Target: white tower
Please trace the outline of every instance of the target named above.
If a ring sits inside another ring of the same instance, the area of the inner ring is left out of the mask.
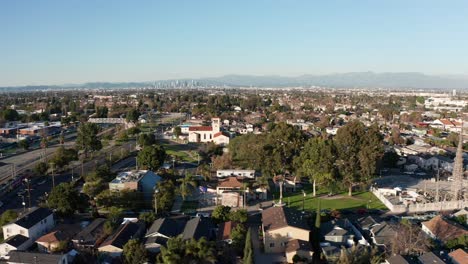
[[[212,123],[213,133],[217,133],[220,132],[220,118],[212,118]]]

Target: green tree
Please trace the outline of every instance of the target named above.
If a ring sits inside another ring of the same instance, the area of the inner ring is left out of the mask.
[[[17,219],[18,215],[19,214],[15,211],[10,209],[7,209],[0,217],[0,226],[3,226],[11,222],[16,219]],[[3,229],[0,229],[0,242],[3,242],[4,237],[3,234]]]
[[[366,129],[366,128],[360,121],[353,121],[342,127],[338,131],[334,141],[337,150],[338,156],[337,164],[340,175],[342,176],[343,182],[348,188],[350,197],[352,194],[352,187],[358,183],[367,183],[372,177],[374,175],[377,168],[377,164],[383,154],[383,141],[377,126],[372,126]]]
[[[155,195],[158,213],[161,212],[170,212],[174,201],[175,195],[175,189],[176,189],[173,181],[169,180],[164,180],[160,182],[159,182],[157,186],[158,191]]]
[[[143,212],[139,215],[138,219],[144,221],[148,227],[149,226],[156,220],[156,215],[152,212]]]
[[[215,223],[222,223],[228,221],[229,221],[229,219],[231,211],[231,207],[227,206],[220,205],[216,206],[212,213],[211,217]]]
[[[78,192],[71,183],[61,183],[52,189],[47,199],[47,203],[50,208],[55,209],[57,213],[64,215],[71,215],[81,206],[81,201]]]
[[[13,109],[5,109],[2,114],[3,118],[7,121],[15,121],[19,120],[19,115],[17,111]]]
[[[67,149],[62,146],[60,146],[56,151],[51,161],[52,162],[59,168],[62,168],[69,164],[70,162],[74,160],[78,160],[78,153],[75,149],[69,148],[71,149]]]
[[[156,143],[155,137],[153,133],[143,133],[139,135],[138,140],[138,144],[140,147],[149,146],[150,146]]]
[[[151,170],[155,170],[159,168],[163,163],[166,157],[166,152],[163,146],[157,145],[153,145],[151,146],[144,146],[142,150],[138,152],[137,160],[139,168],[142,168]]]
[[[108,108],[105,106],[101,106],[103,107],[98,106],[97,108],[96,106],[96,117],[99,118],[107,118],[108,116]]]
[[[79,126],[78,130],[76,142],[76,146],[77,146],[79,150],[83,150],[86,157],[89,152],[93,151],[97,151],[101,149],[102,148],[102,144],[100,140],[98,139],[97,135],[99,131],[99,129],[97,125],[93,123],[83,123]]]
[[[146,250],[144,245],[141,243],[136,239],[130,239],[124,246],[123,251],[124,263],[131,264],[140,264],[147,263],[148,259]]]
[[[240,253],[245,246],[246,236],[247,231],[243,224],[239,224],[235,226],[231,232],[232,246]]]
[[[313,196],[316,196],[316,183],[323,184],[328,186],[335,181],[334,165],[336,160],[336,152],[332,141],[320,138],[311,138],[305,145],[300,155],[295,160],[296,167],[299,174],[309,177],[313,184]]]
[[[18,146],[24,149],[24,150],[28,150],[30,146],[29,141],[27,140],[20,140],[18,144]]]
[[[231,211],[229,214],[229,220],[239,223],[243,223],[247,222],[248,218],[248,215],[247,210],[243,209],[237,209],[239,210]]]
[[[130,122],[137,122],[140,115],[140,113],[137,109],[133,108],[129,110],[126,115],[126,120]]]
[[[253,264],[254,262],[254,255],[252,242],[251,235],[251,231],[249,228],[247,231],[245,242],[243,262],[245,264]]]
[[[174,128],[174,135],[176,138],[180,138],[178,137],[182,134],[181,127],[177,126]]]
[[[48,164],[44,162],[40,162],[36,164],[34,168],[34,173],[35,171],[36,175],[42,176],[46,174],[48,169]]]
[[[191,174],[186,174],[185,177],[178,179],[177,182],[179,182],[179,192],[185,202],[187,196],[191,195],[193,191],[197,186],[197,183],[193,175]]]
[[[172,264],[183,263],[215,263],[216,259],[216,252],[213,243],[209,242],[203,237],[198,240],[192,239],[184,241],[180,236],[178,237],[171,238],[167,241],[166,246],[161,246],[161,253],[158,257],[158,263],[168,263]]]

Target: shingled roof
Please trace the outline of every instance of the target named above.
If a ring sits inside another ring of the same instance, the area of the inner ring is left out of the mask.
[[[124,224],[120,225],[116,232],[112,235],[107,238],[100,246],[101,247],[107,246],[110,245],[123,249],[123,246],[129,241],[127,240],[138,238],[138,233],[143,230],[144,226],[145,225],[141,222],[134,223],[129,221]]]
[[[211,223],[211,219],[203,217],[195,217],[187,222],[183,231],[182,236],[183,240],[187,240],[193,238],[197,240],[203,237],[210,239],[211,235],[211,231],[214,227],[212,221]]]
[[[421,223],[437,238],[444,242],[457,238],[463,235],[468,235],[468,230],[462,226],[456,223],[443,218],[440,214],[430,220]]]
[[[53,213],[52,211],[46,208],[38,207],[36,207],[26,214],[23,215],[15,221],[13,223],[25,228],[28,229],[32,227],[42,220],[46,218]]]
[[[29,240],[29,238],[19,234],[17,235],[10,237],[3,242],[15,248],[17,248],[23,244],[27,241]]]
[[[262,221],[265,231],[270,231],[288,226],[290,226],[310,231],[310,228],[308,224],[306,219],[300,211],[293,209],[285,207],[270,207],[262,212]]]
[[[158,233],[162,235],[171,238],[169,237],[174,237],[182,233],[183,230],[185,225],[186,221],[185,219],[180,219],[176,220],[172,218],[166,218],[160,218],[154,221],[149,230],[147,231],[146,236],[150,236],[153,234]]]

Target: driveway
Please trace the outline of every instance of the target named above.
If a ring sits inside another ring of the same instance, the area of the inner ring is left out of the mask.
[[[262,252],[261,246],[262,242],[259,238],[258,231],[260,227],[259,225],[252,225],[250,229],[252,239],[252,243],[254,251],[255,263],[286,263],[286,259],[284,255],[280,253],[266,253]]]

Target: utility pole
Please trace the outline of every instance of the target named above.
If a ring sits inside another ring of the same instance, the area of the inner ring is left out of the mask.
[[[158,191],[156,188],[154,197],[155,199],[155,206],[154,204],[155,208],[155,213],[157,216],[158,211],[157,213],[157,194],[159,193],[159,189]]]
[[[436,196],[435,198],[436,202],[439,202],[440,198],[439,200],[439,169],[437,170],[437,174],[436,189]]]
[[[29,178],[26,178],[25,180],[27,184],[28,199],[28,203],[30,209],[31,207],[31,194],[30,183]]]
[[[74,177],[74,168],[72,165],[71,170],[71,179],[73,183]]]
[[[56,165],[52,162],[50,163],[52,166],[52,175],[53,189],[55,186],[55,180],[54,169],[54,165]]]

